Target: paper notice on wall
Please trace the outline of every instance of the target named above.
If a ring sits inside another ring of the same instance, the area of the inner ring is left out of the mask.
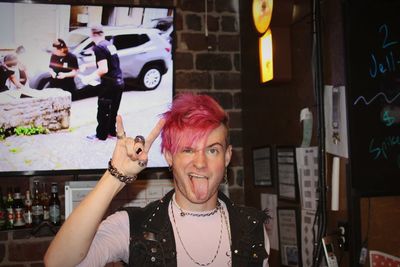
[[[317,235],[317,225],[314,225],[315,215],[315,211],[306,210],[302,210],[301,215],[301,230],[302,228],[301,235],[301,241],[302,257],[303,267],[311,267],[313,262],[314,237],[315,236]]]
[[[309,109],[307,108],[305,108],[301,110],[300,115],[300,122],[303,122],[303,138],[302,140],[301,147],[309,147],[311,142],[312,133],[313,123],[313,115]]]
[[[346,92],[344,86],[335,87],[326,85],[324,89],[324,99],[325,131],[326,129],[325,135],[326,151],[329,153],[346,158],[348,158],[348,148],[347,123]]]
[[[302,209],[311,210],[317,210],[318,192],[318,147],[309,147],[307,148],[296,148],[296,157],[298,177],[298,182],[300,190],[300,197]]]
[[[261,209],[264,210],[268,210],[269,215],[271,216],[271,220],[269,222],[266,226],[267,231],[270,242],[270,247],[275,250],[279,250],[278,232],[277,219],[277,195],[273,194],[262,193],[260,197],[261,203]]]

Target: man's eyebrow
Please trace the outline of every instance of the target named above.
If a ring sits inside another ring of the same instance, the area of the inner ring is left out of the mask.
[[[219,145],[219,146],[224,147],[224,145],[219,142],[215,142],[215,143],[208,145],[207,148],[208,148]]]

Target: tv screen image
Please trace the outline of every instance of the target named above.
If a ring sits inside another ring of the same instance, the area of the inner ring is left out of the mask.
[[[87,138],[96,133],[99,83],[95,80],[88,84],[85,78],[96,69],[95,58],[90,28],[94,25],[101,25],[106,39],[113,44],[119,57],[120,66],[125,84],[118,113],[122,116],[125,130],[128,136],[142,135],[146,137],[172,102],[173,92],[173,52],[172,47],[174,28],[174,10],[170,8],[154,8],[133,6],[80,5],[1,2],[0,7],[0,30],[2,34],[0,41],[0,49],[1,63],[4,68],[10,55],[15,55],[17,64],[13,66],[5,66],[18,78],[27,80],[23,88],[18,90],[9,78],[0,94],[0,175],[19,174],[37,174],[50,172],[73,173],[77,171],[106,169],[117,139],[110,137],[103,141]],[[59,39],[64,40],[70,52],[76,56],[79,68],[73,80],[73,90],[69,90],[51,87],[49,66],[54,44]],[[161,137],[157,137],[150,151],[148,167],[166,167],[167,165],[160,149]]]

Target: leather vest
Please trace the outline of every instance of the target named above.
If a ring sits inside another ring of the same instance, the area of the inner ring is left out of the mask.
[[[161,199],[153,202],[143,208],[131,207],[123,208],[128,212],[130,225],[129,266],[133,267],[153,266],[176,267],[177,265],[175,240],[173,230],[168,213],[168,206],[171,200],[174,190],[172,190]],[[264,244],[264,234],[263,229],[266,218],[266,214],[254,208],[235,206],[223,193],[219,192],[218,196],[226,205],[228,210],[232,242],[231,248],[232,254],[232,267],[251,267],[262,266],[264,259],[268,257]]]

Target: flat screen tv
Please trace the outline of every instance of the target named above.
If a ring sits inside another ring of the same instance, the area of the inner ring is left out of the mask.
[[[98,87],[94,81],[88,85],[82,78],[94,71],[96,66],[79,69],[74,79],[75,87],[70,91],[51,87],[49,65],[54,43],[58,38],[64,40],[70,52],[77,56],[78,66],[95,62],[95,58],[90,37],[90,28],[94,25],[102,25],[105,36],[115,47],[119,56],[125,87],[118,112],[122,117],[126,133],[130,136],[140,135],[147,136],[163,112],[168,109],[174,93],[173,72],[174,7],[147,7],[141,6],[65,4],[37,2],[14,2],[0,2],[0,60],[3,67],[12,54],[17,57],[17,65],[6,66],[26,85],[21,89],[16,89],[12,81],[7,80],[0,95],[0,176],[23,175],[72,174],[98,172],[106,168],[116,142],[115,138],[110,137],[103,141],[87,138],[96,133],[98,101]],[[160,136],[154,143],[150,151],[148,167],[155,168],[168,166],[160,150]]]

